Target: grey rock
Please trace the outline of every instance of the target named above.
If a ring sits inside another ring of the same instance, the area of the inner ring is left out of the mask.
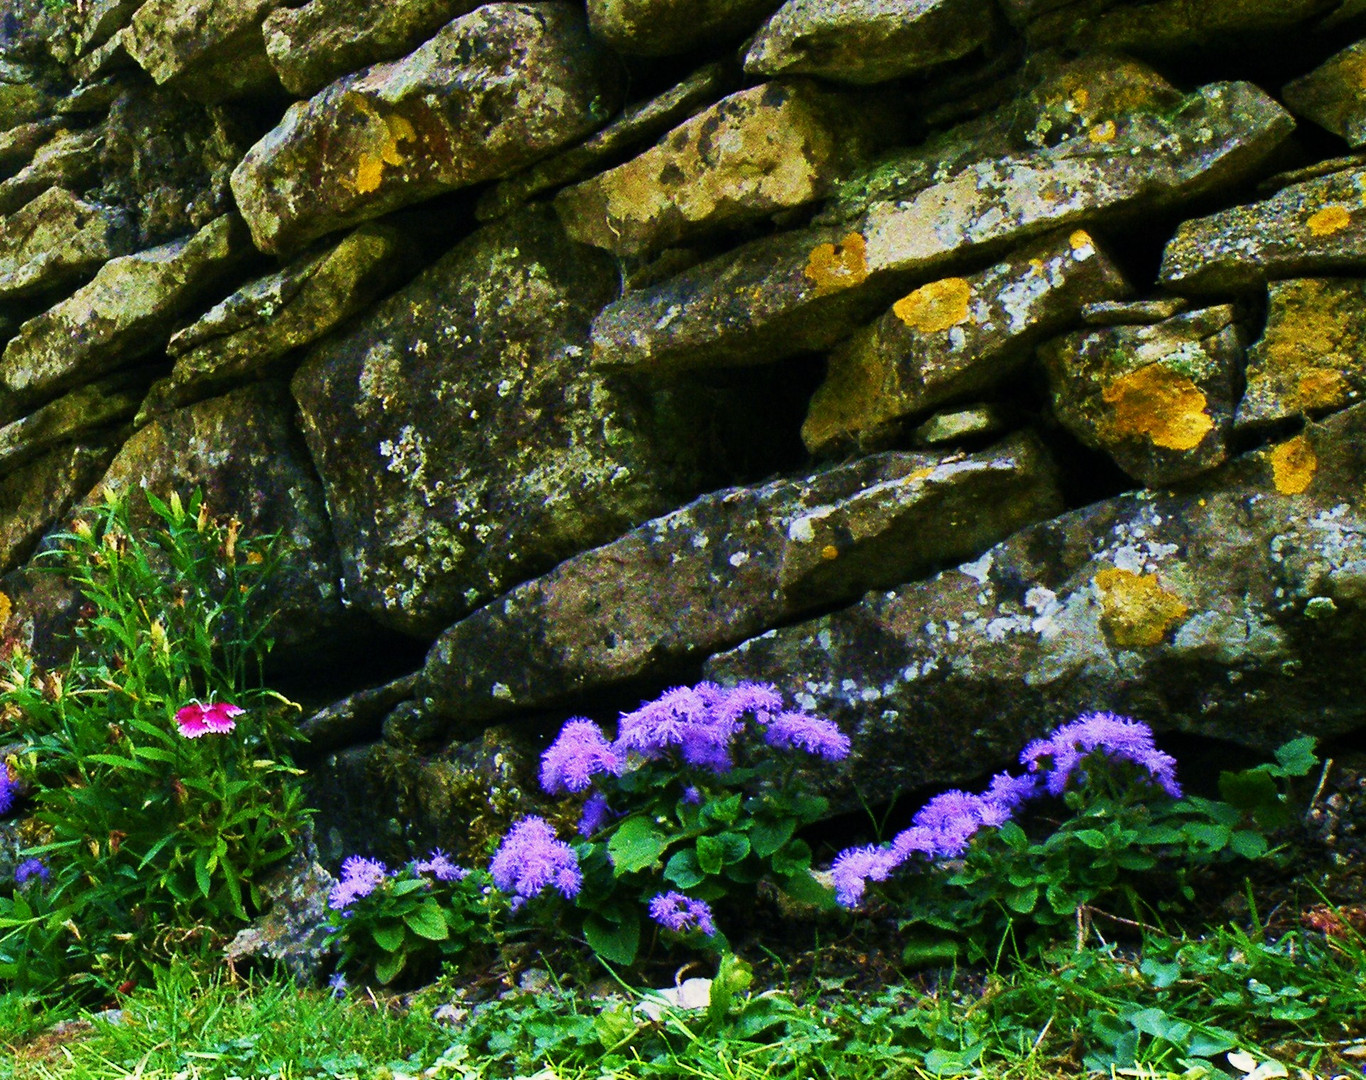
[[[1164,321],[1187,310],[1190,306],[1189,301],[1181,297],[1165,297],[1145,300],[1105,300],[1084,304],[1081,310],[1082,321],[1091,326],[1143,325]]]
[[[28,558],[43,535],[57,524],[79,498],[89,492],[107,468],[121,441],[117,430],[105,441],[88,437],[80,442],[55,446],[0,478],[0,548],[0,574],[8,573]]]
[[[1282,98],[1291,111],[1342,137],[1353,147],[1366,146],[1366,41],[1361,41],[1339,52],[1310,73],[1285,85],[1282,91]]]
[[[1339,0],[1203,0],[1195,5],[1185,0],[1157,0],[1136,4],[1107,0],[1088,0],[1082,3],[1043,12],[1028,22],[1027,33],[1034,45],[1124,51],[1146,56],[1199,55],[1200,50],[1275,47],[1283,34],[1309,29],[1339,4]]]
[[[1362,688],[1343,664],[1366,619],[1366,532],[1360,479],[1366,466],[1366,408],[1357,406],[1285,443],[1244,457],[1179,493],[1141,491],[1112,498],[1023,530],[979,558],[930,580],[870,595],[852,608],[757,637],[708,661],[703,674],[728,684],[744,679],[772,680],[804,706],[833,720],[854,738],[854,754],[837,768],[825,766],[810,773],[843,808],[884,801],[921,785],[967,781],[1013,763],[1024,743],[1084,711],[1111,709],[1154,725],[1218,738],[1268,751],[1299,732],[1329,737],[1359,728],[1366,717]]]
[[[663,56],[685,52],[693,48],[752,30],[773,10],[780,0],[588,0],[589,19],[593,34],[624,55]]]
[[[158,85],[165,85],[207,104],[268,92],[279,85],[265,52],[261,29],[264,18],[281,0],[146,0],[135,13],[123,39],[124,47]]]
[[[912,446],[931,448],[959,445],[966,442],[979,442],[984,439],[999,437],[1012,426],[1013,417],[1010,410],[995,404],[984,404],[938,412],[914,429],[911,435]]]
[[[24,299],[72,284],[90,276],[102,263],[131,251],[135,240],[133,224],[125,211],[84,200],[64,189],[53,187],[0,222],[0,300]]]
[[[579,695],[639,678],[666,679],[688,662],[823,605],[850,600],[868,590],[912,579],[976,551],[1061,507],[1050,460],[1033,438],[1018,437],[975,455],[896,453],[867,458],[807,477],[711,493],[604,546],[578,555],[457,623],[439,637],[424,666],[421,692],[423,713],[450,718],[462,735],[466,726],[518,710],[548,708]]]
[[[313,713],[300,724],[300,733],[307,741],[304,750],[310,757],[339,750],[347,746],[373,741],[380,736],[384,718],[402,703],[415,697],[419,674],[413,673],[383,685],[356,692]]]
[[[58,129],[60,122],[56,117],[45,117],[0,131],[0,174],[7,178],[14,175],[31,161],[36,151],[51,139]]]
[[[141,400],[146,380],[133,375],[118,375],[79,388],[51,402],[29,415],[0,427],[0,476],[6,475],[35,458],[50,447],[98,429],[110,427],[120,422],[131,420]]]

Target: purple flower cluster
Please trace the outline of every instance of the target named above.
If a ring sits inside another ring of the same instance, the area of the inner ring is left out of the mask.
[[[413,862],[410,866],[414,873],[429,876],[440,882],[460,882],[468,876],[468,871],[454,863],[445,852],[438,848],[433,850],[427,859]]]
[[[1062,726],[1045,738],[1029,744],[1019,758],[1029,772],[1019,777],[1005,771],[994,776],[986,791],[977,796],[960,790],[948,790],[930,800],[913,817],[911,826],[897,835],[889,845],[846,849],[835,858],[830,870],[838,904],[854,907],[862,900],[868,881],[881,882],[917,853],[929,860],[962,856],[978,830],[1003,826],[1021,804],[1044,793],[1060,796],[1071,783],[1086,779],[1081,764],[1094,753],[1135,763],[1147,771],[1153,782],[1174,798],[1180,798],[1181,789],[1175,778],[1175,759],[1155,749],[1151,729],[1143,723],[1109,713],[1090,713]]]
[[[607,801],[606,795],[600,792],[594,792],[584,803],[577,829],[578,834],[585,839],[589,838],[604,826],[610,818],[614,815]]]
[[[8,814],[14,807],[19,798],[19,783],[11,777],[7,764],[0,763],[0,815]]]
[[[1154,747],[1152,730],[1145,724],[1107,712],[1096,712],[1082,715],[1072,722],[1056,729],[1048,738],[1029,743],[1019,759],[1031,772],[1044,775],[1049,794],[1060,795],[1072,784],[1084,780],[1083,762],[1093,754],[1100,753],[1110,758],[1132,762],[1147,772],[1153,782],[1173,798],[1181,798],[1182,790],[1175,776],[1175,759]]]
[[[48,881],[50,876],[49,870],[42,860],[35,857],[31,857],[20,862],[15,869],[14,878],[16,885],[22,886],[35,878],[44,883]]]
[[[341,880],[329,892],[328,907],[334,910],[345,910],[356,900],[369,895],[385,880],[388,870],[382,861],[352,855],[343,862]]]
[[[523,900],[536,896],[551,885],[567,899],[577,895],[582,885],[582,874],[573,849],[557,838],[553,828],[542,817],[530,816],[515,823],[504,838],[489,867],[495,885],[503,892],[514,893]]]
[[[585,791],[590,785],[595,774],[603,773],[615,776],[621,773],[623,761],[597,724],[585,718],[573,718],[565,723],[556,739],[541,757],[540,780],[542,788],[549,794],[578,793]]]
[[[716,930],[709,905],[703,901],[694,899],[675,891],[655,895],[649,902],[648,911],[651,919],[668,930],[683,933],[696,928],[707,936],[714,936]]]

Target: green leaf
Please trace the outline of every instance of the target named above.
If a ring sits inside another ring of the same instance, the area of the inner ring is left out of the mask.
[[[445,940],[449,935],[449,929],[439,904],[433,899],[428,899],[419,908],[404,915],[403,920],[409,929],[419,936],[428,940],[437,941]]]
[[[1283,777],[1298,777],[1306,775],[1318,764],[1318,758],[1314,751],[1316,740],[1313,736],[1303,736],[1283,745],[1275,751],[1275,756],[1280,767],[1277,773]]]
[[[650,820],[641,816],[634,816],[623,821],[608,841],[608,853],[616,876],[643,870],[654,865],[670,843],[670,838],[658,830]]]
[[[197,885],[202,896],[206,898],[210,897],[212,885],[210,870],[208,866],[208,853],[202,849],[196,852],[194,864],[194,871]]]
[[[375,976],[381,984],[387,984],[396,978],[406,964],[407,956],[405,952],[390,952],[380,959],[375,968]]]
[[[674,853],[665,865],[663,876],[665,880],[685,890],[692,888],[703,881],[706,876],[699,865],[696,853],[693,849],[684,849]]]
[[[93,753],[83,755],[83,760],[108,765],[112,767],[129,769],[153,776],[158,775],[153,769],[141,762],[125,756],[107,753]]]
[[[810,868],[812,852],[808,844],[800,839],[793,839],[771,858],[770,866],[775,874],[791,876]]]
[[[402,948],[405,938],[404,924],[395,920],[375,925],[371,929],[371,934],[380,948],[389,953],[395,953]]]
[[[1031,887],[1012,890],[1005,895],[1005,903],[1012,910],[1021,914],[1030,914],[1037,906],[1039,895],[1039,889],[1037,885]]]
[[[1232,833],[1229,845],[1230,849],[1243,858],[1252,859],[1258,859],[1268,851],[1268,843],[1266,837],[1260,833],[1250,830],[1237,830]]]
[[[632,914],[625,915],[621,922],[610,922],[594,914],[589,914],[584,920],[584,932],[586,940],[595,953],[610,962],[625,966],[634,963],[638,949],[640,929],[638,918]]]
[[[1279,790],[1268,770],[1260,768],[1238,772],[1221,771],[1219,782],[1219,791],[1222,798],[1241,810],[1251,812],[1266,806],[1279,804]]]
[[[760,818],[755,820],[748,830],[751,848],[754,854],[760,858],[767,858],[781,848],[792,836],[796,827],[796,821],[791,818]]]
[[[823,910],[832,910],[836,907],[833,889],[823,884],[808,872],[801,872],[779,878],[778,884],[783,893],[798,902],[815,906]]]
[[[726,866],[742,861],[750,853],[750,841],[743,833],[727,832],[716,836],[701,836],[696,840],[697,860],[702,870],[708,874],[718,874]]]
[[[1109,846],[1109,842],[1104,833],[1098,830],[1082,829],[1070,834],[1075,839],[1086,846],[1093,849],[1102,849]]]

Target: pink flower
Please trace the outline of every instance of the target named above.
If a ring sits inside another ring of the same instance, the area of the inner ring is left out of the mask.
[[[176,711],[175,718],[181,735],[188,738],[196,738],[209,733],[222,734],[230,732],[235,728],[235,717],[244,711],[241,707],[225,702],[211,702],[206,705],[195,701]]]

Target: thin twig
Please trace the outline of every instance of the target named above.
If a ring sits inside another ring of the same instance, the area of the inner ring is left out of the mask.
[[[1129,927],[1150,932],[1171,940],[1171,935],[1160,928],[1143,922],[1125,918],[1090,905],[1083,905],[1089,916],[1101,915],[1110,920]]]

